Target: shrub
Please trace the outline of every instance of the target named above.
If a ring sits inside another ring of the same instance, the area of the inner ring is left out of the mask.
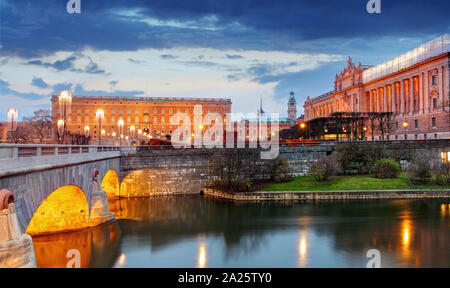
[[[376,145],[360,145],[353,143],[341,143],[336,147],[337,155],[337,159],[342,169],[345,174],[351,173],[354,174],[353,171],[357,171],[357,174],[367,174],[370,172],[370,168],[374,165],[377,160],[380,159],[383,154],[383,150],[380,146]]]
[[[207,185],[207,187],[216,189],[224,191],[237,192],[248,192],[253,191],[253,187],[252,183],[249,179],[245,179],[228,181],[221,179],[216,179],[218,180],[214,180]]]
[[[288,182],[293,180],[293,178],[290,172],[290,167],[289,169],[288,163],[286,159],[282,157],[278,157],[270,162],[270,180],[276,183]]]
[[[440,162],[434,169],[434,173],[436,176],[436,183],[439,185],[444,186],[450,184],[450,163],[444,163]]]
[[[397,178],[401,170],[401,166],[396,162],[393,160],[384,158],[377,161],[373,167],[372,166],[371,172],[375,178],[383,179],[390,178]]]
[[[432,177],[430,164],[429,161],[422,159],[416,161],[411,165],[409,173],[409,178],[410,184],[416,185],[419,184],[427,184],[431,181]]]
[[[320,182],[328,180],[329,177],[337,174],[339,170],[339,164],[335,158],[336,157],[323,155],[315,162],[311,164],[308,173],[310,175],[317,181]]]

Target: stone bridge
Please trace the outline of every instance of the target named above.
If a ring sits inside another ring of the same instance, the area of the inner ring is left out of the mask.
[[[129,197],[195,193],[199,193],[207,182],[211,180],[211,158],[225,157],[226,149],[175,149],[170,146],[136,147],[37,145],[0,145],[0,189],[6,189],[14,194],[16,211],[21,230],[31,234],[35,234],[78,229],[99,224],[112,218],[108,210],[107,198]],[[310,164],[321,156],[334,153],[337,143],[321,143],[284,144],[280,146],[280,156],[286,158],[293,175],[298,176],[306,174]],[[356,145],[380,145],[392,152],[394,157],[400,160],[406,154],[424,158],[439,158],[443,152],[450,152],[450,140],[418,141],[370,142],[361,142]],[[247,156],[257,160],[254,165],[267,165],[266,160],[259,160],[260,149],[243,149]],[[92,174],[94,170],[98,171],[97,181],[93,180]]]

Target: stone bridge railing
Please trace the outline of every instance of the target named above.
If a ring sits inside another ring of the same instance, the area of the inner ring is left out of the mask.
[[[120,147],[116,146],[82,146],[60,145],[24,145],[2,144],[0,147],[0,178],[17,174],[43,170],[92,161],[116,157],[120,157]]]

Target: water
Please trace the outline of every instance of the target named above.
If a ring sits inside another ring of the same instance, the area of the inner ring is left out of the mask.
[[[124,199],[109,201],[110,208],[116,215],[118,221],[82,231],[35,237],[33,239],[38,267],[65,267],[68,260],[66,256],[68,250],[77,249],[81,252],[81,267],[365,267],[369,259],[365,257],[368,249],[378,249],[381,253],[381,267],[450,267],[450,200],[398,200],[344,201],[305,203],[293,202],[267,203],[238,203],[215,200],[198,196],[181,197]]]

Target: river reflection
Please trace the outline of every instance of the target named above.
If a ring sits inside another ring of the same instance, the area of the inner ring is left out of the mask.
[[[65,267],[67,250],[76,248],[81,250],[82,267],[296,267],[365,267],[367,262],[366,253],[369,249],[378,249],[381,253],[382,267],[450,267],[450,208],[448,200],[427,200],[326,202],[304,203],[295,202],[273,203],[237,203],[210,199],[199,196],[140,198],[113,200],[109,202],[110,208],[119,220],[93,229],[33,238],[38,267]]]

